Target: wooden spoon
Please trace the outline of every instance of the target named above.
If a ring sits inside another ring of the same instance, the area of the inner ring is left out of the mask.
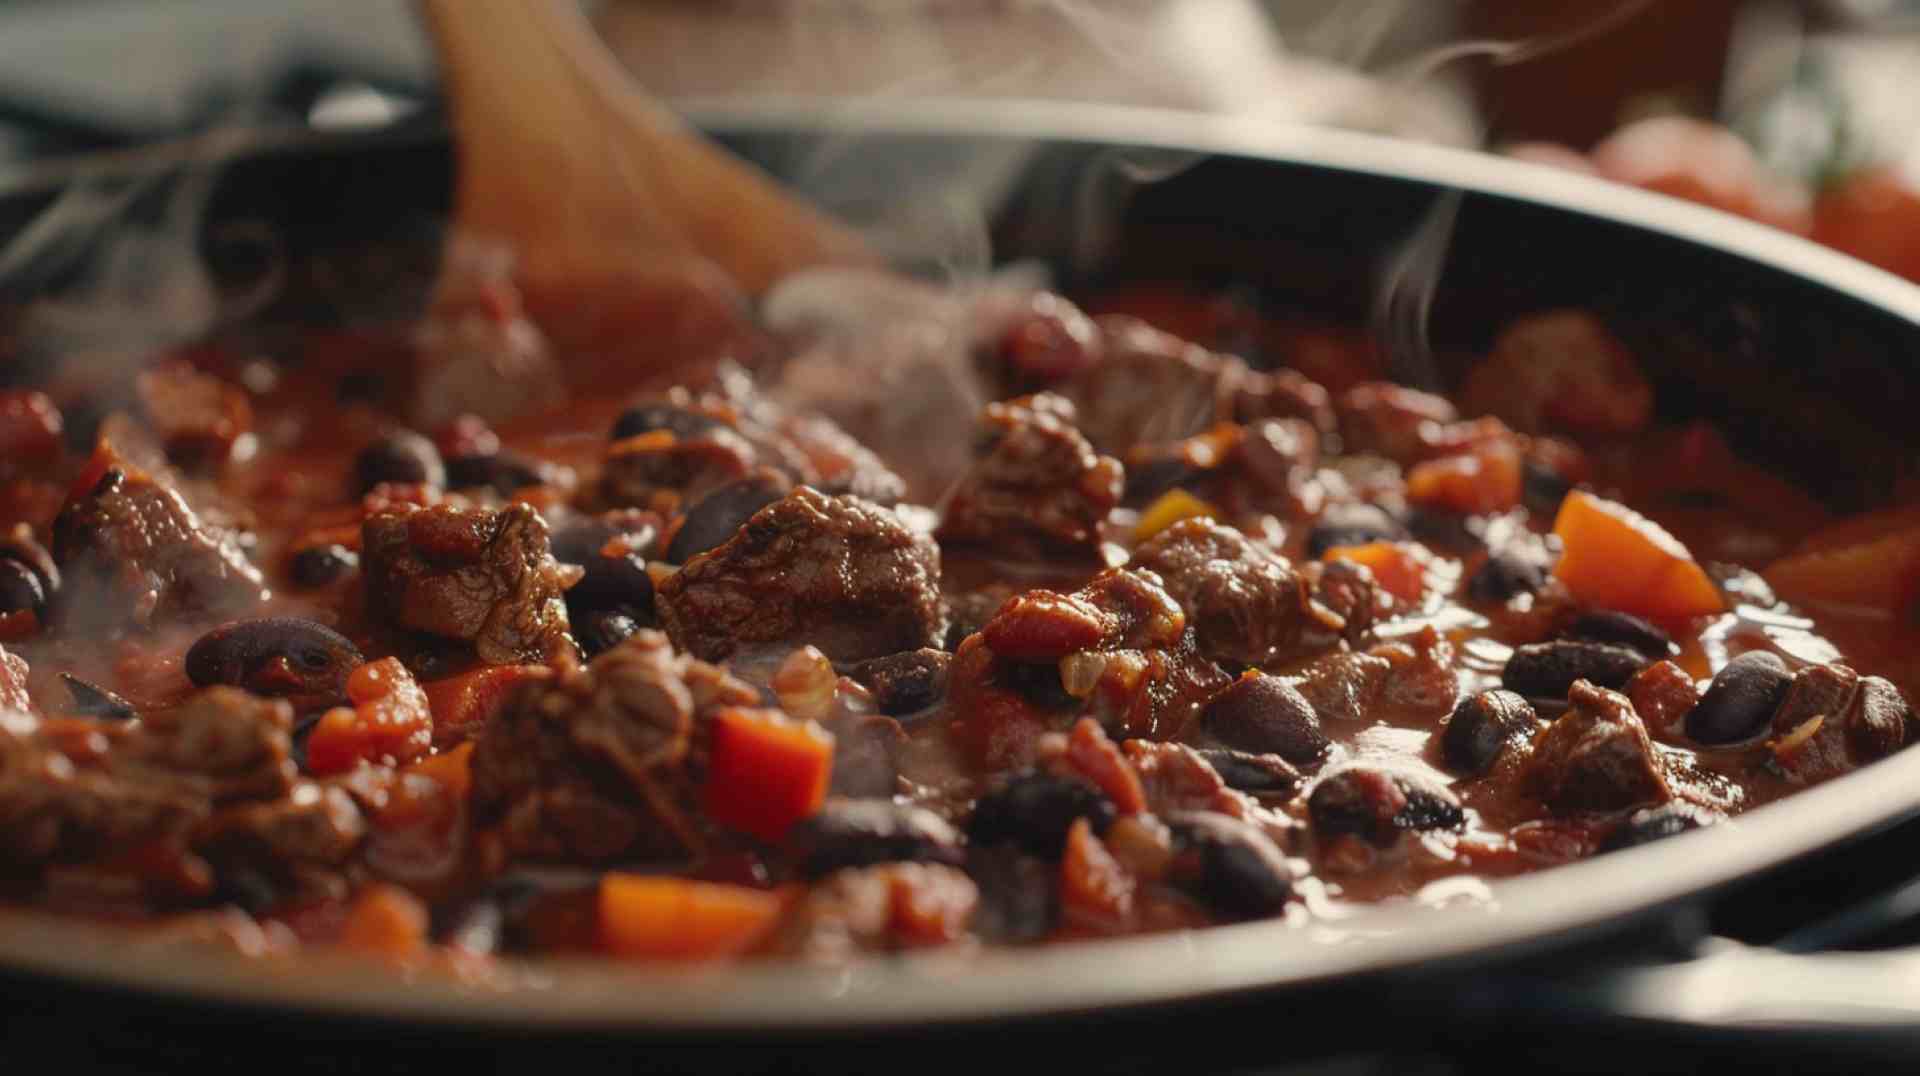
[[[797,270],[829,263],[871,264],[875,259],[848,229],[782,191],[769,178],[704,140],[636,86],[600,42],[572,0],[422,0],[441,60],[458,157],[454,234],[503,243],[514,253],[516,279],[529,312],[561,350],[607,347],[659,329],[658,317],[685,319],[693,311],[727,308]]]

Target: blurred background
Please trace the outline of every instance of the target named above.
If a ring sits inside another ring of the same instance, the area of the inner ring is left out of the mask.
[[[1036,98],[1203,110],[1379,131],[1431,142],[1514,153],[1689,197],[1804,233],[1920,280],[1920,138],[1910,112],[1920,93],[1920,0],[914,0],[606,0],[588,5],[605,38],[644,86],[687,105],[753,97],[806,101],[901,97]],[[178,136],[220,121],[365,127],[402,121],[434,105],[432,54],[409,0],[16,0],[0,8],[0,166]]]

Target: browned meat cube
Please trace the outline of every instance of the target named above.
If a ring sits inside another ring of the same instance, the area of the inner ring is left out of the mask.
[[[659,586],[658,603],[662,624],[676,644],[703,660],[718,661],[752,644],[814,645],[835,662],[853,662],[939,644],[946,624],[939,592],[940,552],[928,535],[911,530],[893,511],[849,496],[829,496],[803,486],[755,514],[729,541],[695,557]]]
[[[573,650],[563,592],[582,576],[580,567],[558,563],[551,554],[547,526],[539,514],[526,504],[513,504],[497,511],[448,507],[378,512],[363,523],[363,562],[368,608],[395,627],[469,642],[483,662],[499,664],[546,660]]]

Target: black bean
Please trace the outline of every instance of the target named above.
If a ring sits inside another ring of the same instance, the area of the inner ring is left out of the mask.
[[[357,552],[340,545],[328,543],[299,549],[292,557],[290,567],[292,577],[297,586],[316,588],[335,582],[358,569],[359,559]]]
[[[618,441],[658,430],[665,430],[684,440],[697,436],[723,424],[713,417],[667,403],[649,403],[630,408],[619,416],[611,432],[611,439]]]
[[[1274,753],[1292,763],[1309,764],[1323,759],[1331,745],[1310,702],[1291,684],[1276,676],[1258,673],[1244,676],[1213,697],[1201,713],[1204,730],[1228,746],[1255,753]]]
[[[1778,655],[1765,651],[1750,651],[1733,659],[1715,675],[1708,689],[1685,718],[1684,726],[1688,737],[1702,744],[1717,745],[1736,743],[1752,738],[1768,728],[1774,713],[1791,684],[1792,674]]]
[[[1609,833],[1599,844],[1599,851],[1603,852],[1638,846],[1719,822],[1719,814],[1683,801],[1673,801],[1668,803],[1638,810]]]
[[[1505,690],[1489,690],[1461,699],[1443,727],[1440,744],[1442,758],[1450,769],[1465,776],[1478,776],[1486,773],[1508,745],[1537,731],[1539,719],[1533,707],[1521,696]]]
[[[1381,848],[1392,847],[1402,832],[1457,828],[1464,824],[1464,812],[1458,799],[1449,789],[1423,776],[1363,765],[1351,765],[1326,774],[1317,782],[1308,799],[1308,812],[1317,838],[1323,842],[1342,835],[1357,836]]]
[[[447,479],[446,470],[440,454],[431,440],[416,432],[401,430],[383,436],[362,449],[355,461],[354,480],[356,494],[364,494],[381,483],[414,484],[445,488]]]
[[[229,622],[205,634],[187,651],[184,664],[187,675],[198,686],[225,684],[246,688],[260,695],[343,696],[346,678],[364,660],[353,643],[334,630],[310,620],[294,617],[268,617]]]
[[[786,495],[790,484],[775,472],[763,470],[717,487],[688,508],[686,515],[668,547],[666,559],[669,563],[683,564],[694,556],[717,547],[729,539],[759,511]]]
[[[999,675],[1003,686],[1015,691],[1038,708],[1049,710],[1071,709],[1081,701],[1066,691],[1057,664],[1040,662],[1007,662],[1001,669]]]
[[[650,621],[655,601],[654,585],[644,557],[638,552],[627,552],[610,555],[596,551],[580,562],[585,574],[567,593],[566,598],[570,611],[617,610],[639,619]]]
[[[1407,513],[1406,530],[1411,537],[1436,550],[1465,554],[1485,549],[1485,521],[1483,517],[1416,506]]]
[[[575,614],[570,613],[572,632],[584,655],[590,659],[617,645],[633,635],[643,626],[632,616],[623,611],[594,609]]]
[[[1308,556],[1317,559],[1329,549],[1340,546],[1364,545],[1371,542],[1396,540],[1405,537],[1406,532],[1384,509],[1372,504],[1339,504],[1327,508],[1309,531],[1306,548]]]
[[[1667,632],[1642,618],[1615,611],[1597,611],[1582,614],[1564,632],[1565,637],[1628,647],[1656,659],[1663,659],[1675,652],[1671,637]]]
[[[11,558],[0,558],[0,614],[10,614],[27,612],[44,615],[47,598],[42,582],[29,566]]]
[[[1198,752],[1230,788],[1257,796],[1290,796],[1299,786],[1302,779],[1300,772],[1278,754],[1262,754],[1226,749],[1202,749]]]
[[[529,486],[559,484],[565,481],[564,469],[548,462],[518,453],[504,450],[496,453],[460,456],[445,462],[448,486],[455,489],[490,488],[504,497]]]
[[[871,691],[881,713],[897,717],[926,711],[945,697],[948,671],[952,655],[944,651],[924,648],[863,661],[851,667],[848,674]]]
[[[1860,680],[1860,690],[1848,737],[1854,760],[1863,763],[1883,758],[1911,741],[1918,719],[1900,689],[1886,679],[1879,677],[1865,677]]]
[[[1282,852],[1264,832],[1243,821],[1212,812],[1175,812],[1166,818],[1177,852],[1169,878],[1219,913],[1236,918],[1252,918],[1277,914],[1292,898],[1295,873]]]
[[[1582,679],[1609,689],[1621,689],[1643,668],[1651,662],[1647,656],[1634,649],[1611,644],[1574,640],[1556,640],[1520,646],[1514,650],[1503,672],[1502,686],[1516,693],[1533,698],[1565,698],[1573,682]]]
[[[841,869],[897,862],[927,862],[959,865],[965,857],[959,833],[941,817],[922,807],[897,805],[882,799],[847,799],[830,801],[819,813],[792,826],[785,847],[801,877],[812,880]]]
[[[61,574],[49,551],[32,534],[31,528],[25,524],[16,524],[11,533],[0,538],[0,557],[18,562],[28,568],[35,576],[46,599],[50,601],[60,588]]]
[[[72,674],[63,672],[60,676],[73,701],[72,712],[84,715],[117,720],[126,720],[139,716],[136,708],[127,700],[110,690],[92,683]]]
[[[1523,502],[1530,511],[1538,515],[1549,516],[1556,514],[1562,502],[1574,486],[1558,473],[1533,461],[1522,461],[1522,486]]]
[[[1052,933],[1057,923],[1060,905],[1057,892],[1061,871],[1057,866],[1007,845],[985,847],[976,845],[968,849],[966,871],[979,890],[979,903],[972,922],[973,930],[988,941],[1003,942],[1035,941]]]
[[[255,869],[242,865],[229,865],[220,870],[213,896],[216,900],[236,906],[252,915],[263,915],[271,911],[281,900],[278,888],[272,880]]]
[[[1474,601],[1490,604],[1503,604],[1518,595],[1535,593],[1544,585],[1547,575],[1545,567],[1535,558],[1517,549],[1505,548],[1490,554],[1469,579],[1467,586],[1467,596]]]
[[[1039,772],[1017,774],[979,798],[966,828],[970,840],[977,844],[1016,843],[1031,854],[1052,860],[1060,858],[1070,826],[1076,819],[1087,818],[1097,833],[1104,833],[1116,818],[1115,804],[1089,783]]]
[[[440,944],[478,954],[491,954],[501,948],[512,932],[513,925],[549,887],[537,881],[518,877],[504,877],[470,901],[437,906],[432,917],[431,936]]]

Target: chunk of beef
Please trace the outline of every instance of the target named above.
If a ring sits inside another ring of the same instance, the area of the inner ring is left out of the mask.
[[[759,692],[716,667],[674,652],[662,632],[642,630],[583,667],[563,660],[552,678],[525,684],[484,724],[472,760],[474,809],[482,824],[500,823],[508,850],[524,856],[605,861],[625,855],[683,856],[703,848],[707,840],[694,801],[708,721],[719,706],[759,706]]]
[[[60,610],[77,630],[88,632],[148,624],[157,616],[219,616],[236,614],[262,600],[262,573],[247,560],[233,536],[204,524],[177,491],[104,448],[52,523],[53,555],[63,574]]]
[[[1033,557],[1087,555],[1100,543],[1099,525],[1119,502],[1125,474],[1117,459],[1099,455],[1073,426],[1073,406],[1061,397],[1042,394],[1009,402],[988,404],[980,416],[985,452],[961,479],[947,503],[939,535],[943,542],[989,545],[997,554]]]
[[[973,879],[956,867],[933,863],[888,863],[837,871],[816,882],[801,896],[783,921],[772,944],[777,952],[834,963],[861,952],[890,951],[946,944],[966,937],[981,894]]]
[[[297,772],[292,756],[293,709],[286,700],[263,698],[234,687],[216,686],[198,691],[179,706],[147,712],[135,729],[117,729],[106,763],[107,771],[128,781],[165,784],[215,802],[283,797],[292,789]]]
[[[30,712],[32,708],[27,686],[30,669],[25,659],[0,646],[0,710],[18,711],[23,713]]]
[[[1323,721],[1350,723],[1377,716],[1436,718],[1452,709],[1459,694],[1451,644],[1430,625],[1406,639],[1378,644],[1364,652],[1344,651],[1318,659],[1290,680]]]
[[[1773,717],[1769,744],[1779,768],[1796,780],[1815,781],[1831,778],[1891,754],[1905,743],[1913,712],[1897,688],[1880,677],[1862,677],[1843,665],[1814,665],[1798,670]]]
[[[1237,357],[1219,355],[1125,316],[1111,315],[1097,319],[1102,336],[1104,358],[1062,385],[1061,391],[1079,405],[1082,430],[1100,450],[1124,456],[1135,445],[1174,442],[1190,437],[1220,422],[1251,422],[1259,419],[1289,417],[1306,419],[1322,432],[1332,430],[1332,412],[1324,388],[1292,371],[1253,372]]]
[[[939,550],[928,536],[909,529],[893,512],[849,496],[828,496],[803,486],[757,513],[727,542],[694,558],[659,587],[658,602],[662,624],[677,644],[702,659],[720,661],[748,644],[814,645],[836,662],[853,662],[939,644],[945,625],[938,587],[940,568]]]
[[[825,416],[786,416],[777,428],[807,459],[817,476],[816,487],[830,494],[850,494],[876,503],[890,505],[906,498],[906,483],[874,453]]]
[[[1295,659],[1306,654],[1310,626],[1324,629],[1321,634],[1338,631],[1344,624],[1312,601],[1306,580],[1285,560],[1254,544],[1239,532],[1204,518],[1183,520],[1157,534],[1137,550],[1129,566],[1154,572],[1186,612],[1201,653],[1230,667],[1261,666]]]
[[[283,797],[267,801],[245,802],[220,809],[197,826],[192,837],[193,847],[224,872],[251,870],[278,876],[297,874],[303,869],[338,867],[360,846],[368,826],[354,798],[344,789],[302,781]]]
[[[602,493],[608,504],[667,512],[674,511],[716,487],[747,475],[759,462],[759,455],[752,444],[730,427],[717,424],[683,437],[666,428],[612,442],[603,461]]]
[[[173,361],[146,370],[135,376],[135,389],[145,418],[158,434],[168,456],[175,465],[191,470],[215,469],[228,462],[236,442],[252,429],[253,417],[247,396],[241,389],[217,377],[197,371],[187,362]]]
[[[41,721],[23,713],[0,710],[0,866],[11,872],[36,870],[51,862],[91,862],[140,846],[183,848],[191,828],[208,813],[208,801],[171,784],[119,780],[95,771],[78,769],[44,734]]]
[[[1222,380],[1226,362],[1220,356],[1126,316],[1107,316],[1096,319],[1103,340],[1104,358],[1063,385],[1061,390],[1078,405],[1081,431],[1101,450],[1123,455],[1134,445],[1179,441],[1211,427],[1231,405]]]
[[[1298,568],[1310,585],[1313,601],[1339,622],[1317,613],[1313,625],[1327,624],[1333,638],[1356,644],[1366,637],[1386,609],[1390,608],[1391,596],[1380,586],[1369,568],[1353,560],[1312,561]]]
[[[1072,595],[1034,590],[1010,600],[982,631],[962,644],[950,672],[950,698],[957,717],[956,734],[978,761],[997,766],[1030,759],[1035,738],[1048,728],[1065,728],[1075,716],[1089,715],[1118,737],[1175,739],[1209,699],[1232,679],[1198,651],[1184,613],[1151,572],[1109,568]]]
[[[371,515],[363,525],[363,559],[367,604],[373,613],[395,627],[469,643],[483,662],[505,664],[549,660],[573,650],[563,592],[581,578],[581,568],[556,562],[550,551],[548,529],[540,515],[527,504],[512,504],[496,511],[438,506],[413,511],[389,510]]]
[[[1459,416],[1453,405],[1442,397],[1389,382],[1363,382],[1343,392],[1335,403],[1344,451],[1374,453],[1404,464],[1425,458],[1434,428],[1456,421]]]
[[[1664,769],[1642,721],[1624,696],[1582,680],[1574,683],[1568,693],[1569,709],[1536,736],[1523,779],[1534,794],[1556,811],[1608,811],[1667,801],[1672,795]]]
[[[245,812],[249,818],[303,810],[322,800],[315,788],[301,794],[290,757],[292,712],[285,701],[257,698],[235,688],[217,687],[201,691],[176,708],[151,711],[137,724],[66,719],[48,725],[20,713],[0,715],[0,866],[31,870],[50,863],[80,864],[122,861],[134,848],[153,853],[141,861],[158,877],[168,872],[160,865],[168,853],[178,858]],[[350,802],[324,808],[350,836],[344,849],[325,862],[338,862],[358,839],[358,815]],[[284,842],[268,842],[258,846],[268,859],[284,854]],[[85,754],[66,754],[77,743],[87,743]]]

